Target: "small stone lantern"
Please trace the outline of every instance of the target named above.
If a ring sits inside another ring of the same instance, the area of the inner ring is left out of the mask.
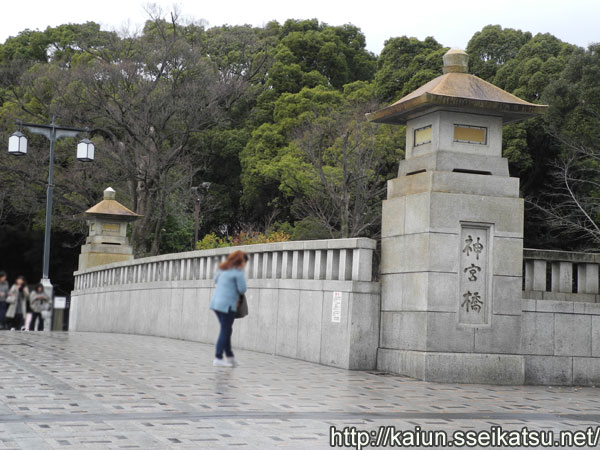
[[[104,198],[101,202],[84,212],[89,228],[89,232],[85,245],[82,246],[79,258],[79,272],[93,267],[118,262],[133,260],[133,251],[127,236],[127,224],[141,217],[115,200],[116,191],[109,187],[104,192]]]

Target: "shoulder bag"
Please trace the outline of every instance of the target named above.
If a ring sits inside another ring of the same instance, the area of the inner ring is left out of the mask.
[[[247,316],[248,314],[248,305],[246,297],[243,293],[239,296],[235,318],[243,318]]]

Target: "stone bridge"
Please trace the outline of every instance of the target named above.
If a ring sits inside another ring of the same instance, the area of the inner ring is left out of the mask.
[[[400,372],[390,355],[409,349],[410,341],[417,332],[409,323],[397,323],[402,313],[382,307],[380,282],[373,280],[373,258],[376,242],[369,239],[332,240],[278,243],[239,247],[251,255],[245,274],[248,279],[250,316],[235,323],[234,345],[239,348],[304,360],[341,368]],[[486,350],[501,357],[509,354],[523,365],[523,379],[502,380],[502,367],[491,381],[499,384],[512,383],[565,385],[597,385],[600,381],[600,350],[599,255],[524,249],[524,290],[506,293],[520,306],[519,325],[516,329],[503,329],[507,333],[519,333],[520,345],[518,352],[499,341]],[[75,274],[75,289],[71,298],[70,330],[149,335],[213,343],[217,335],[217,323],[208,305],[214,286],[212,280],[216,266],[234,249],[227,248],[159,256],[92,268]],[[448,348],[463,345],[448,326],[439,326],[439,341]],[[448,372],[435,381],[451,381],[453,376]],[[407,291],[388,294],[393,296],[410,295]]]

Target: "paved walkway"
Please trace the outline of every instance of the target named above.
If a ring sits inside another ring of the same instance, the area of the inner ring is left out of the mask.
[[[456,430],[484,430],[499,425],[506,429],[581,430],[600,424],[600,390],[592,388],[510,387],[436,384],[416,381],[403,377],[364,372],[351,372],[258,353],[239,351],[236,356],[243,365],[234,369],[212,368],[212,347],[204,344],[151,337],[108,334],[0,332],[0,449],[157,449],[222,448],[263,449],[268,448],[329,449],[329,427],[354,426],[361,430],[376,430],[383,425],[393,425],[399,430],[416,428],[445,430],[450,433]]]

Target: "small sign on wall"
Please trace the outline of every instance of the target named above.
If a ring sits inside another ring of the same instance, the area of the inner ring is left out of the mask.
[[[342,292],[333,292],[332,311],[332,317],[331,321],[334,323],[340,323],[341,321],[342,299]]]
[[[54,309],[65,309],[66,307],[66,297],[62,297],[56,296],[58,297],[54,297]]]

